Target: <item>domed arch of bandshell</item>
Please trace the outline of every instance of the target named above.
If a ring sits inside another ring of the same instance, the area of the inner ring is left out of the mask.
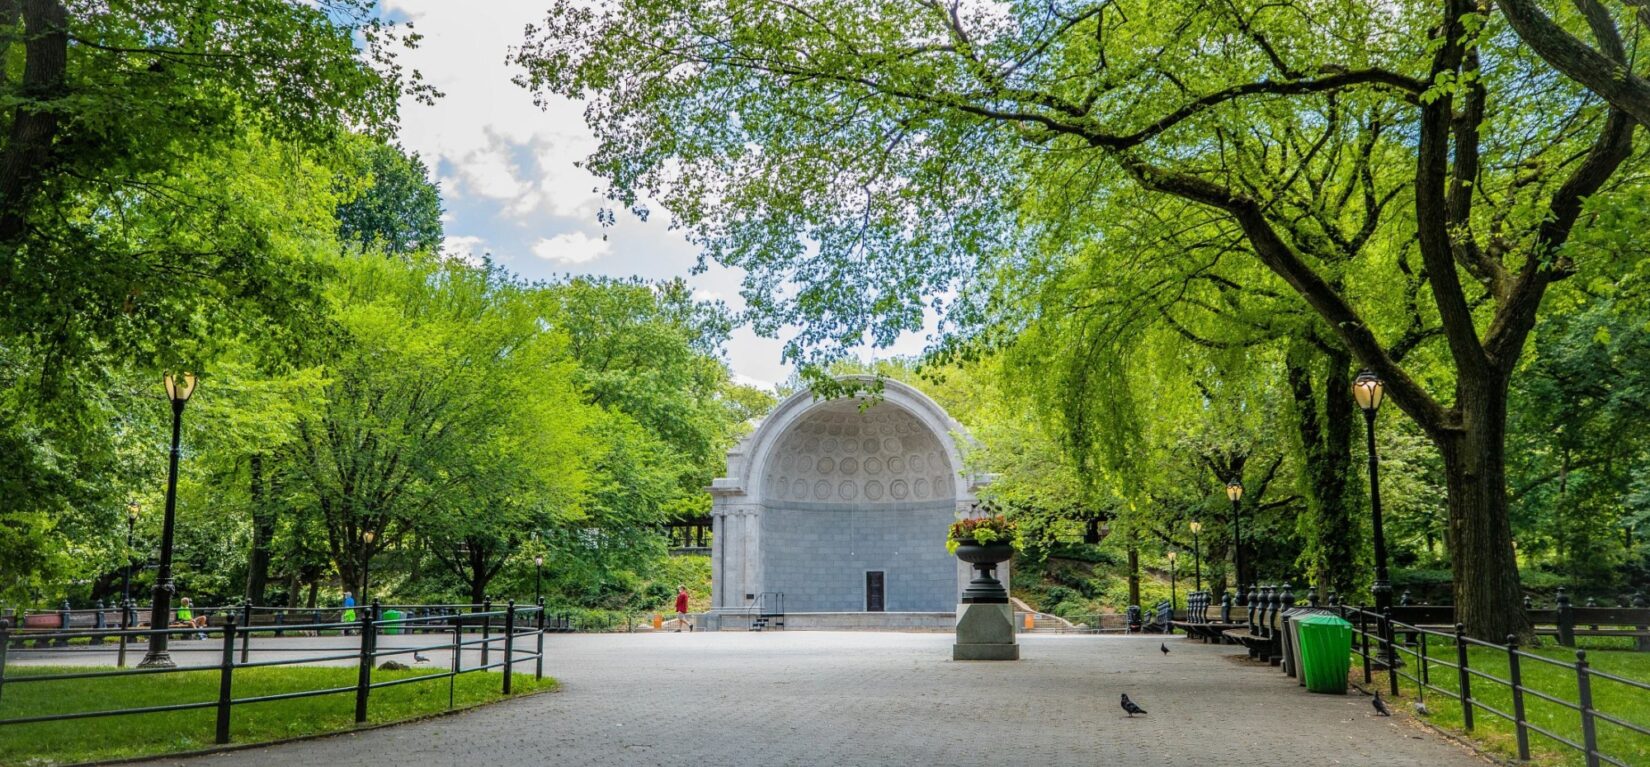
[[[945,525],[959,515],[969,513],[988,478],[967,473],[959,444],[971,441],[964,428],[928,396],[898,381],[858,376],[838,380],[868,384],[870,391],[829,401],[804,390],[784,400],[727,454],[727,474],[713,482],[713,610],[743,610],[753,594],[784,591],[789,612],[851,612],[865,609],[858,579],[871,569],[886,573],[885,611],[894,612],[952,611],[969,572],[943,551]]]

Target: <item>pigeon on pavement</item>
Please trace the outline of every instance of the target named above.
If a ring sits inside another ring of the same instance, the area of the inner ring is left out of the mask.
[[[1149,713],[1130,700],[1126,693],[1121,695],[1121,706],[1127,712],[1129,717],[1132,718],[1134,714],[1140,714],[1144,715]]]
[[[1372,700],[1372,704],[1376,711],[1378,716],[1391,716],[1391,713],[1386,704],[1380,696],[1380,692],[1377,690]]]
[[[1166,643],[1160,643],[1161,652],[1165,655],[1169,654],[1170,650],[1167,648]]]
[[[414,651],[413,655],[413,659],[415,663],[426,663],[431,662],[429,658]]]

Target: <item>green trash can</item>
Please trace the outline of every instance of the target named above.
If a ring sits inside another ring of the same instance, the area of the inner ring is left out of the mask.
[[[1346,694],[1352,638],[1352,625],[1340,617],[1329,615],[1306,615],[1296,619],[1301,647],[1302,663],[1307,688],[1310,692]]]
[[[382,612],[380,620],[385,621],[392,621],[401,620],[404,616],[402,612],[394,609],[387,609]],[[403,633],[404,628],[401,623],[386,627],[383,631],[384,634],[393,635],[399,635]]]

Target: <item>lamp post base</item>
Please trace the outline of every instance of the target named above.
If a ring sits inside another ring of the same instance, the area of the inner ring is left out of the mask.
[[[137,666],[137,668],[177,668],[168,651],[148,653],[144,658]]]

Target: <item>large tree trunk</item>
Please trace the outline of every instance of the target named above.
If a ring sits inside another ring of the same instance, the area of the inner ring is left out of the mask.
[[[354,556],[343,556],[334,561],[339,577],[341,587],[346,591],[353,593],[359,602],[365,599],[362,581],[362,568]]]
[[[1298,432],[1304,457],[1303,490],[1308,502],[1312,541],[1311,578],[1320,599],[1326,599],[1330,590],[1349,596],[1355,592],[1361,539],[1356,510],[1360,507],[1351,491],[1351,442],[1355,418],[1350,390],[1350,357],[1343,351],[1318,355],[1301,349],[1287,361],[1286,371],[1296,411]],[[1321,390],[1314,391],[1314,363],[1321,360],[1324,367]]]
[[[1505,482],[1506,381],[1481,382],[1464,377],[1458,387],[1458,406],[1463,414],[1462,429],[1440,440],[1448,489],[1453,590],[1457,618],[1474,638],[1500,642],[1512,633],[1525,642],[1532,638],[1532,627],[1522,608],[1522,593],[1514,554]]]
[[[484,542],[471,539],[467,542],[468,560],[468,577],[472,604],[480,604],[486,600],[488,587],[497,571],[489,567],[490,549]]]
[[[276,523],[275,511],[266,494],[263,473],[263,456],[255,453],[250,458],[250,493],[252,524],[252,540],[248,566],[246,598],[250,604],[261,605],[265,601],[271,556],[270,548]]]
[[[67,95],[66,76],[68,53],[68,12],[59,0],[22,0],[21,16],[24,23],[25,59],[19,96],[24,100],[13,109],[8,137],[0,157],[0,245],[13,246],[26,232],[29,201],[54,163],[51,150],[60,128],[58,107],[50,103]],[[15,19],[16,5],[9,2],[3,10],[10,21]],[[6,258],[4,268],[9,270],[11,262]]]

